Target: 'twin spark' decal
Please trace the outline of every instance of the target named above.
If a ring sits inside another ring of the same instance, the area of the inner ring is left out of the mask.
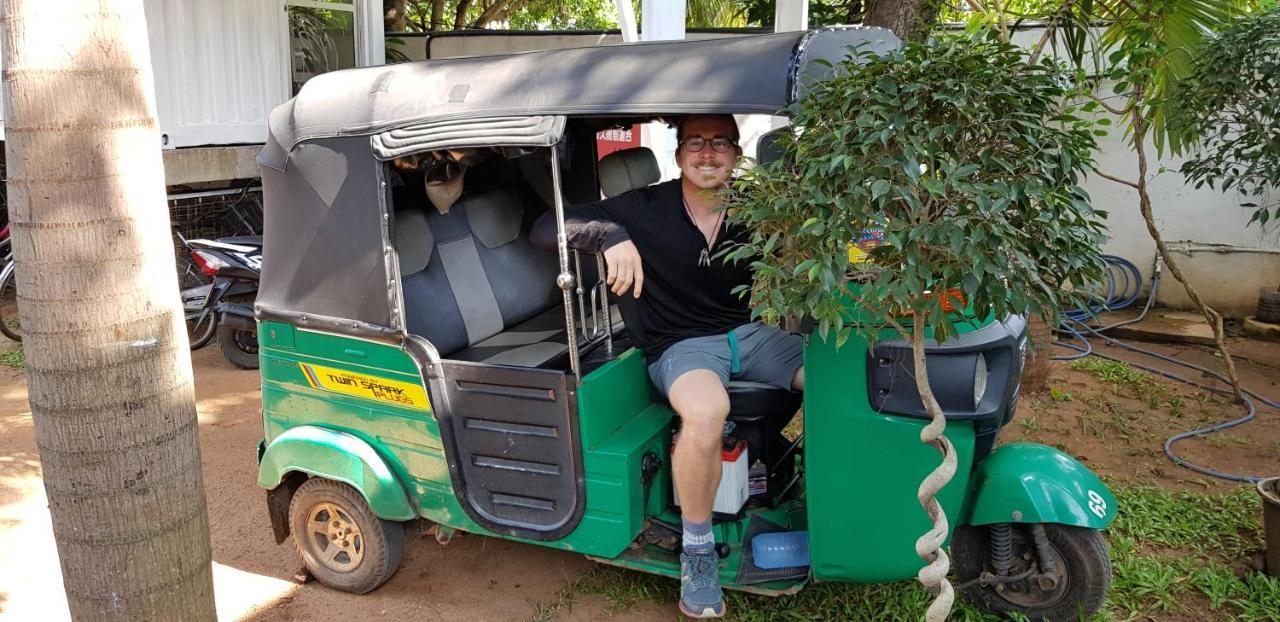
[[[348,371],[313,364],[297,363],[313,388],[322,389],[352,396],[392,403],[399,405],[430,410],[431,406],[423,388],[417,384],[360,374]]]

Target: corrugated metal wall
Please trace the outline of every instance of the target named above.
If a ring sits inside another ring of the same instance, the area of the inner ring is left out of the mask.
[[[263,143],[266,137],[265,119],[272,108],[287,99],[287,41],[282,0],[145,0],[160,126],[168,138],[166,148],[210,144]]]

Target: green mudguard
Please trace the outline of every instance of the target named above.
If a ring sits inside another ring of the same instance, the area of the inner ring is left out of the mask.
[[[1054,523],[1103,530],[1114,521],[1117,513],[1117,501],[1111,491],[1092,471],[1070,456],[1051,447],[1029,443],[1016,443],[999,447],[977,467],[971,478],[967,516],[960,524],[983,525],[1002,523]]]
[[[374,514],[383,519],[401,521],[413,519],[416,515],[403,487],[394,473],[380,456],[364,441],[352,435],[313,426],[298,426],[285,431],[267,445],[259,465],[259,486],[269,490],[276,488],[288,473],[296,471],[345,483],[353,487],[363,495]]]

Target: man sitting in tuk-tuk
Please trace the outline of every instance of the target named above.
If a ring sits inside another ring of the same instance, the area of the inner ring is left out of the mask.
[[[803,389],[802,346],[800,337],[751,320],[747,299],[732,292],[737,286],[751,284],[750,262],[728,263],[716,256],[723,245],[737,240],[744,232],[726,225],[723,191],[742,153],[737,124],[731,115],[693,115],[678,122],[676,159],[682,177],[564,211],[569,248],[603,254],[607,264],[607,282],[615,296],[633,295],[642,329],[631,334],[644,336],[636,345],[644,352],[651,380],[667,397],[681,420],[681,431],[673,452],[673,478],[681,503],[683,530],[680,610],[695,618],[722,617],[725,609],[718,577],[711,523],[713,503],[721,475],[720,453],[724,423],[731,407],[725,385],[731,379],[759,382],[794,390]],[[539,245],[554,249],[556,235],[554,214],[547,213],[535,225],[532,238]]]

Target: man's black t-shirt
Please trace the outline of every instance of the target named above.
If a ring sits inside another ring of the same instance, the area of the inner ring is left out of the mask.
[[[708,249],[705,238],[689,217],[683,202],[680,179],[676,179],[593,203],[566,208],[565,215],[569,248],[598,253],[628,239],[634,243],[642,259],[644,281],[641,296],[637,302],[645,343],[637,343],[650,363],[657,360],[670,345],[687,338],[724,333],[749,321],[748,300],[731,291],[740,285],[749,284],[752,277],[748,262],[728,263],[714,257],[723,246],[739,239],[743,232],[722,223],[713,248]],[[554,214],[549,212],[536,223],[531,237],[537,245],[554,247],[555,233]],[[705,249],[710,260],[708,265],[701,261]]]

